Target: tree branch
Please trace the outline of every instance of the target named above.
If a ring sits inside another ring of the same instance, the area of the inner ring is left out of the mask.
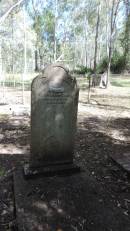
[[[18,0],[18,2],[13,5],[8,9],[6,13],[3,14],[0,18],[0,26],[12,11],[13,9],[14,11],[14,7],[15,8],[21,4],[24,0]]]
[[[64,56],[65,55],[61,54],[60,57],[55,60],[55,62],[57,62],[62,61],[62,60]]]

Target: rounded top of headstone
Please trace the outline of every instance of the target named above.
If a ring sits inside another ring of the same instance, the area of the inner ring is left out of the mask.
[[[31,87],[35,86],[34,85],[34,84],[38,84],[39,81],[43,82],[44,80],[44,83],[52,85],[56,87],[56,86],[59,87],[64,83],[65,85],[65,82],[70,85],[74,87],[74,86],[77,87],[76,80],[75,78],[70,75],[69,71],[70,70],[63,65],[64,64],[58,63],[54,63],[56,64],[51,64],[46,66],[43,71],[42,74],[38,75],[37,77],[33,79]]]
[[[56,64],[51,64],[46,66],[43,71],[43,76],[47,78],[50,78],[55,76],[59,77],[58,76],[70,77],[69,73],[69,69],[64,66],[63,64],[59,63],[54,63]]]

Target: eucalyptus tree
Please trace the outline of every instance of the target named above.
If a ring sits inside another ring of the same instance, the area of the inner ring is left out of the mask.
[[[96,19],[95,14],[96,16],[97,1],[94,0],[90,1],[85,0],[83,1],[78,1],[78,5],[76,2],[76,4],[73,15],[73,20],[74,36],[75,40],[78,45],[77,48],[77,52],[81,54],[77,56],[81,59],[78,59],[78,63],[81,60],[81,64],[86,66],[91,64],[94,59],[94,41],[95,35],[94,33],[96,25]]]
[[[94,60],[94,70],[95,78],[93,78],[93,85],[95,85],[96,72],[97,64],[97,56],[98,42],[99,28],[100,21],[100,17],[101,5],[99,0],[97,8],[97,19],[96,26],[95,41],[95,45]]]
[[[106,87],[107,87],[109,80],[110,70],[111,62],[113,47],[114,40],[115,36],[115,32],[117,28],[116,29],[118,15],[119,15],[120,6],[121,0],[113,0],[106,2],[107,14],[110,15],[109,21],[109,25],[108,32],[109,33],[108,38],[108,63],[107,74]]]
[[[130,57],[129,59],[130,53],[130,0],[124,0],[125,10],[125,24],[124,31],[122,39],[122,44],[124,52],[124,60],[126,69],[129,69],[130,67]]]
[[[3,10],[5,11],[3,12],[2,13],[2,14],[0,18],[0,25],[3,23],[8,16],[16,7],[20,6],[21,3],[25,1],[23,0],[19,0],[15,1],[13,0],[7,0],[6,2],[2,0],[0,2],[0,3],[2,7],[0,8],[7,8]]]

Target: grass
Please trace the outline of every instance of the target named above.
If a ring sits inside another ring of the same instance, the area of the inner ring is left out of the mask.
[[[112,86],[119,87],[130,87],[130,76],[116,75],[114,75],[114,74],[110,76],[110,82]],[[81,77],[76,78],[77,80],[77,82],[80,88],[83,89],[87,88],[88,84],[88,78],[83,76]]]
[[[23,86],[23,78],[22,80],[23,75],[22,73],[20,74],[5,74],[4,79],[1,79],[0,82],[0,86],[5,87],[10,87],[15,88],[21,90]],[[27,72],[26,77],[24,80],[24,90],[28,90],[27,91],[31,90],[31,83],[34,78],[39,74],[37,73],[28,73]]]
[[[3,114],[2,112],[2,115],[0,111],[0,123],[4,121],[6,121],[10,118],[9,117],[7,114]]]
[[[15,75],[10,74],[6,74],[5,77],[4,86],[11,87],[21,88],[22,90],[22,74],[13,74]],[[112,86],[121,87],[130,87],[130,76],[117,75],[112,74],[110,77],[110,82]],[[77,80],[78,86],[82,89],[84,89],[88,87],[88,78],[84,75],[75,75],[75,76]],[[38,75],[38,73],[27,73],[27,77],[24,81],[24,84],[25,90],[30,90],[32,79]],[[1,79],[0,85],[3,86],[3,82]]]
[[[130,87],[130,76],[128,80],[128,77],[124,77],[123,75],[122,79],[120,76],[119,78],[115,77],[116,78],[111,77],[110,81],[112,86],[123,87]]]
[[[6,73],[5,78],[7,80],[12,81],[16,80],[14,81],[22,81],[23,73],[15,74],[9,74],[11,73],[7,74]],[[35,73],[27,73],[26,75],[25,82],[27,80],[28,81],[32,80],[34,78],[39,74],[37,73],[33,72]]]

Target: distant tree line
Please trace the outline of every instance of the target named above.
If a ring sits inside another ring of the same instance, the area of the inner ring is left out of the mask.
[[[110,70],[115,73],[130,69],[130,0],[65,0],[50,0],[46,1],[36,0],[6,0],[8,1],[0,0],[0,6],[1,10],[0,15],[0,71],[3,71],[11,73],[22,73],[38,71],[44,67],[48,63],[59,61],[61,61],[68,65],[71,69],[86,72],[91,71],[94,73],[100,73],[107,69],[108,79]]]

